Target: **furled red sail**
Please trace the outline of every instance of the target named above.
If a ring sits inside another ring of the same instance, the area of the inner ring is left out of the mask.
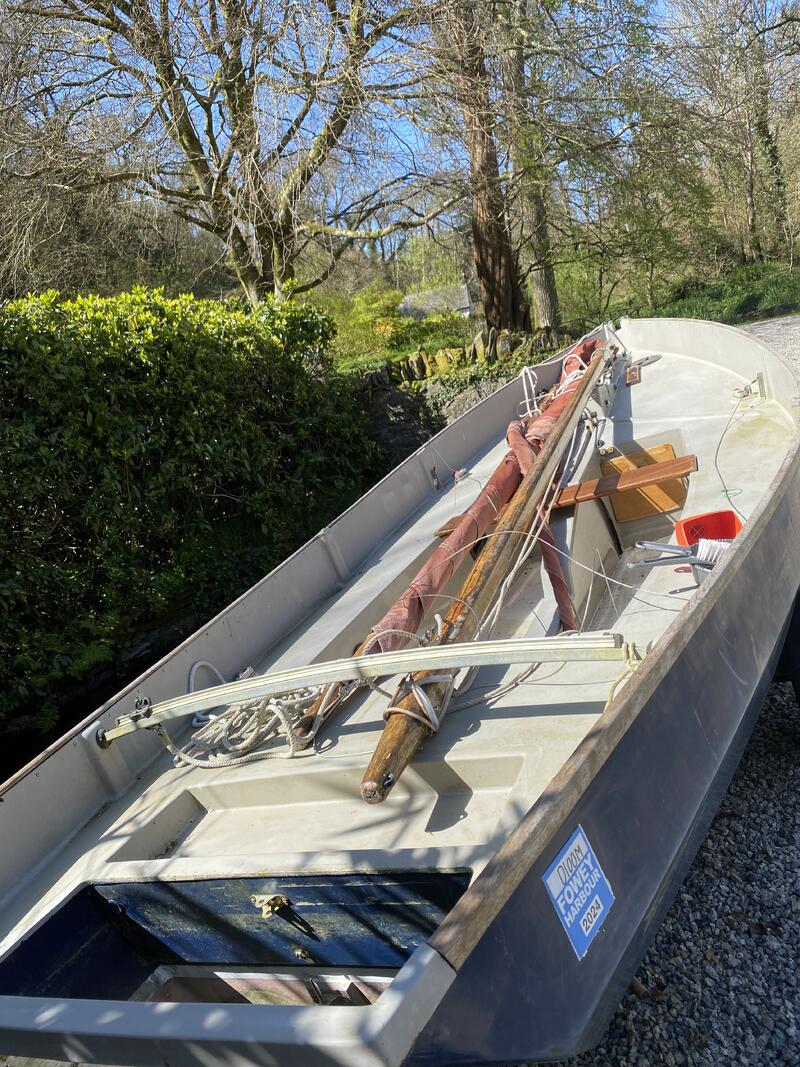
[[[404,646],[410,638],[395,632],[416,633],[433,600],[445,586],[469,550],[486,532],[515,493],[523,477],[552,430],[559,416],[568,404],[580,381],[580,374],[599,342],[585,341],[564,358],[558,391],[544,412],[526,420],[515,420],[508,426],[507,439],[510,449],[470,508],[461,516],[456,527],[435,550],[397,601],[372,629],[373,634],[382,636],[371,647],[370,651],[390,651]],[[566,629],[577,629],[577,624],[551,532],[545,523],[539,535],[545,567],[553,587],[562,625]]]

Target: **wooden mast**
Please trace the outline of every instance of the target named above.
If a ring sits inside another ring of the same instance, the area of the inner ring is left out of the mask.
[[[507,506],[460,591],[444,618],[443,642],[471,641],[520,548],[520,531],[529,532],[562,456],[566,437],[576,425],[590,393],[607,363],[602,342],[597,348],[577,388],[561,413],[515,495]],[[361,785],[361,796],[369,803],[381,803],[433,729],[411,715],[395,712],[389,716]],[[437,681],[425,685],[424,692],[434,708],[440,708],[440,719],[446,711],[445,703],[451,682]],[[391,706],[403,708],[416,715],[420,715],[419,704],[406,685],[402,685]],[[413,676],[413,680],[420,680],[438,673],[429,670]]]
[[[294,728],[293,733],[301,744],[309,745],[318,732],[338,711],[358,688],[340,683],[336,683],[325,687],[308,710]],[[493,495],[495,491],[491,487],[512,454],[508,453],[503,458],[490,479],[480,492],[471,506],[473,509],[487,494],[499,516],[507,505],[507,501],[502,503]],[[355,657],[363,655],[366,649],[380,650],[380,645],[376,643],[376,637],[380,637],[380,623],[364,639],[354,652]],[[556,395],[555,385],[539,402],[539,412],[544,413]],[[410,586],[406,588],[396,604],[400,603],[413,593],[414,586],[422,572],[418,572]],[[465,515],[459,515],[445,536],[453,534],[460,522],[464,520]],[[512,492],[518,492],[522,482]],[[484,533],[479,526],[478,533]]]

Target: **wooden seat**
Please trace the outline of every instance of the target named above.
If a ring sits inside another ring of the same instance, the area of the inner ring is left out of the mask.
[[[659,511],[672,510],[681,506],[686,495],[683,480],[698,469],[697,456],[692,454],[660,461],[650,458],[655,450],[616,457],[603,464],[603,477],[569,485],[561,489],[553,506],[554,510],[575,505],[589,500],[611,497],[618,521],[625,521],[654,513],[653,506]],[[456,515],[436,530],[436,537],[448,536],[464,516]],[[650,494],[640,494],[640,490],[654,486],[659,487],[664,500],[649,501]],[[622,468],[606,474],[606,467],[612,464]],[[675,491],[675,482],[681,486],[680,494]],[[626,492],[632,494],[630,499],[622,497]],[[624,506],[618,510],[617,506],[621,501]]]

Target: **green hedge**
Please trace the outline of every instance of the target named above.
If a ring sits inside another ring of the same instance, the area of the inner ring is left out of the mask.
[[[0,307],[0,543],[0,718],[30,717],[47,728],[57,720],[59,702],[101,664],[112,664],[144,624],[184,612],[202,619],[235,597],[340,511],[381,473],[381,459],[347,381],[335,374],[326,353],[335,331],[330,317],[308,305],[267,303],[256,311],[186,296],[170,300],[157,291],[138,290],[115,297],[66,300],[51,292]]]

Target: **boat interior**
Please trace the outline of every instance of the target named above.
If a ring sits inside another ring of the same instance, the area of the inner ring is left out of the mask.
[[[296,758],[267,758],[232,766],[177,766],[152,733],[140,729],[103,750],[95,745],[96,720],[71,739],[73,780],[84,782],[83,814],[53,815],[54,831],[27,860],[19,852],[0,906],[0,994],[31,996],[277,1004],[365,1005],[377,1000],[415,949],[432,933],[600,718],[612,691],[636,665],[599,657],[528,665],[484,665],[452,700],[447,715],[381,804],[367,805],[358,792],[399,678],[360,688]],[[594,390],[570,438],[558,476],[559,489],[661,464],[657,483],[602,495],[590,484],[576,503],[552,507],[550,525],[581,634],[616,634],[642,656],[659,654],[659,638],[691,605],[710,569],[677,542],[682,521],[699,516],[700,535],[728,542],[715,566],[723,566],[790,449],[796,432],[795,379],[775,355],[733,330],[641,321],[603,335],[619,359]],[[185,693],[192,665],[194,688],[350,656],[440,542],[438,531],[468,507],[507,452],[506,425],[528,409],[524,385],[518,378],[436,437],[277,572],[204,629],[200,637],[105,708],[104,723],[130,712],[137,695],[159,700]],[[560,639],[558,606],[537,546],[515,573],[491,637]],[[438,616],[452,603],[486,540],[481,541],[431,603],[420,632],[436,633]],[[559,359],[533,368],[542,393],[559,379]],[[194,728],[186,716],[166,724],[173,744],[183,746]],[[278,737],[266,750],[283,756],[286,741]],[[67,756],[61,748],[36,773]]]

